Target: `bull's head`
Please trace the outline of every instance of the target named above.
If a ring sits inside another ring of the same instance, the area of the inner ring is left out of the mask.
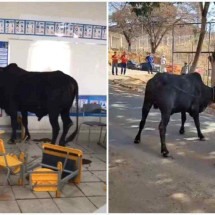
[[[212,88],[212,102],[215,103],[215,86],[213,87]]]

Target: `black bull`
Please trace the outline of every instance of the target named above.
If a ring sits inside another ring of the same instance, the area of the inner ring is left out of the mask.
[[[65,146],[66,143],[74,139],[78,130],[78,85],[76,80],[60,71],[48,72],[28,72],[20,68],[15,64],[11,64],[6,67],[0,69],[0,106],[11,118],[12,133],[11,137],[11,141],[14,142],[16,138],[17,120],[17,112],[20,111],[22,115],[22,119],[25,129],[27,138],[30,138],[27,116],[29,112],[35,113],[39,121],[44,116],[49,115],[49,120],[52,127],[52,143],[55,144],[60,129],[58,121],[59,114],[63,122],[63,132],[59,142],[60,145]],[[69,114],[75,97],[76,97],[76,110],[77,114],[75,131],[66,139],[65,139],[69,129],[72,124]]]
[[[186,113],[187,111],[194,120],[198,135],[200,140],[204,140],[204,137],[200,129],[199,115],[210,103],[215,102],[214,93],[214,87],[212,88],[205,85],[202,80],[200,75],[198,73],[194,73],[186,75],[180,75],[164,74],[156,74],[153,78],[149,80],[146,86],[144,103],[142,109],[142,118],[139,126],[139,130],[135,138],[134,143],[139,143],[140,141],[141,133],[144,127],[147,116],[152,106],[159,109],[161,113],[161,121],[159,125],[160,138],[161,144],[161,152],[164,157],[167,157],[169,153],[166,146],[165,139],[166,129],[171,115],[175,113],[181,112],[181,118],[182,122],[180,130],[179,129],[180,134],[184,134],[184,126],[186,119]]]

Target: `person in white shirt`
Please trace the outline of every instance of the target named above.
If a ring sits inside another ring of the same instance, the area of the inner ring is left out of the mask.
[[[165,69],[166,65],[166,59],[164,55],[161,57],[160,64],[161,64],[160,67],[160,72],[162,73],[166,72],[166,67]]]
[[[182,66],[181,75],[183,75],[190,73],[189,72],[189,67],[187,62],[185,62],[183,68]]]

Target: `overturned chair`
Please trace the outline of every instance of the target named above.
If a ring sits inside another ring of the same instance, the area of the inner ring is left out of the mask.
[[[24,168],[26,161],[26,156],[24,152],[19,152],[21,153],[17,156],[16,154],[8,153],[6,151],[3,140],[1,138],[0,141],[0,168],[4,168],[7,170],[7,174],[6,179],[4,184],[5,186],[7,182],[10,182],[10,176],[11,174],[16,175],[14,174],[19,174],[19,178],[18,183],[20,185],[24,185],[24,180],[25,168]]]
[[[82,160],[83,154],[81,150],[46,143],[42,145],[42,161],[26,169],[27,174],[26,175],[30,174],[30,185],[33,191],[51,191],[56,192],[56,197],[60,197],[62,187],[69,181],[76,183],[81,183],[81,178]]]

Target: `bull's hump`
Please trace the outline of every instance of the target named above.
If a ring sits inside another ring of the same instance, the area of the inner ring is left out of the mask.
[[[19,66],[15,63],[12,63],[8,65],[7,68],[17,68]]]

